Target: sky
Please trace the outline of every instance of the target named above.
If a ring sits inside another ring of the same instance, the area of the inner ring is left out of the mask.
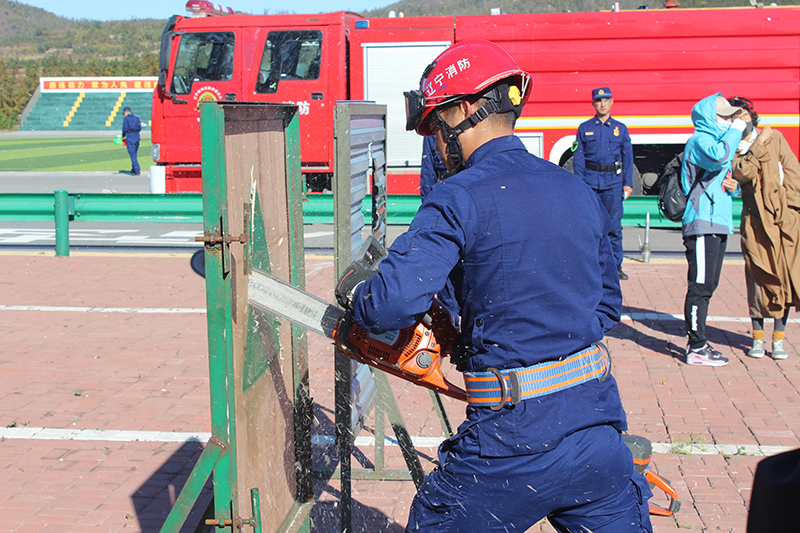
[[[22,3],[41,8],[60,16],[71,19],[110,20],[127,20],[133,18],[145,18],[166,19],[174,14],[187,15],[185,8],[186,0],[125,0],[109,1],[87,0],[16,0]],[[265,10],[273,13],[284,10],[300,14],[328,12],[344,10],[359,12],[389,5],[394,0],[294,0],[290,2],[273,0],[215,0],[215,3],[232,8],[237,11],[254,14],[264,14]]]

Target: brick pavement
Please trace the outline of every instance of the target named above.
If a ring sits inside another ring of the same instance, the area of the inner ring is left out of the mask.
[[[32,427],[62,430],[58,438],[3,438],[0,442],[0,532],[76,532],[157,531],[203,447],[195,440],[173,442],[111,439],[111,430],[199,434],[210,431],[205,316],[197,311],[177,314],[71,310],[63,307],[147,308],[196,310],[205,306],[203,281],[189,270],[188,255],[79,255],[58,259],[49,254],[0,254],[0,316],[4,326],[0,331],[0,373],[6,385],[0,392],[0,422],[4,436]],[[788,361],[752,360],[744,356],[750,337],[745,300],[741,261],[728,260],[709,314],[724,319],[709,322],[709,338],[732,362],[725,368],[688,367],[679,361],[683,347],[682,322],[667,315],[681,315],[685,283],[685,263],[662,260],[646,264],[627,261],[625,270],[632,278],[623,284],[626,319],[607,338],[631,431],[661,445],[653,459],[654,468],[673,483],[684,505],[674,518],[653,517],[654,530],[744,531],[753,473],[760,457],[736,451],[719,454],[716,445],[799,447],[800,429],[798,323],[791,322],[787,329]],[[396,532],[403,529],[414,490],[412,482],[358,480],[353,483],[355,532]],[[333,372],[329,341],[310,335],[311,390],[316,403],[315,435],[332,435]],[[390,377],[411,435],[435,440],[443,436],[427,392]],[[312,532],[338,532],[338,480],[316,482]],[[333,262],[329,257],[310,257],[307,261],[308,287],[326,298],[331,294]],[[336,466],[335,450],[315,445],[315,465]],[[355,466],[375,461],[372,445],[358,445]],[[404,467],[397,447],[386,447],[386,468]],[[453,425],[463,419],[463,406],[444,398]],[[436,447],[418,447],[424,468],[432,468]],[[197,522],[211,495],[207,486],[191,520]],[[86,430],[78,439],[64,439],[64,430]],[[96,440],[82,437],[93,430],[105,430]],[[545,521],[530,531],[554,531]],[[370,421],[360,437],[369,436],[374,424]],[[6,306],[35,306],[24,310]]]

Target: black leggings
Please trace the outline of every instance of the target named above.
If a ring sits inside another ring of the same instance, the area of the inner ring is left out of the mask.
[[[790,308],[787,307],[783,317],[774,319],[774,331],[785,331],[790,311]],[[753,318],[751,319],[754,332],[755,331],[764,331],[764,318]]]
[[[705,325],[710,299],[719,283],[727,242],[727,235],[699,235],[684,237],[683,241],[686,249],[686,256],[688,263],[687,281],[688,285],[684,308],[685,322],[690,348],[695,349],[704,346],[707,341],[705,334]]]

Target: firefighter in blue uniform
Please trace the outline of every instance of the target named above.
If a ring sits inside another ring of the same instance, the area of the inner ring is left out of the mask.
[[[123,110],[122,137],[125,142],[132,164],[131,175],[140,175],[140,166],[138,162],[138,151],[140,140],[141,122],[138,116],[132,113],[130,107],[125,106]]]
[[[420,193],[421,199],[423,202],[435,184],[444,178],[447,172],[438,155],[435,149],[435,137],[429,136],[423,139],[423,149],[421,161],[420,180]]]
[[[623,255],[621,222],[623,214],[623,200],[628,198],[632,192],[632,182],[634,162],[631,140],[626,126],[610,116],[613,99],[610,89],[606,87],[592,90],[593,105],[596,111],[595,117],[582,123],[579,127],[574,147],[573,167],[575,175],[579,177],[596,192],[611,218],[612,226],[611,241],[617,265],[619,279],[627,281],[628,277],[622,270]]]
[[[649,485],[634,468],[631,454],[622,439],[626,418],[606,352],[598,343],[621,319],[621,291],[608,234],[611,222],[594,192],[572,174],[527,152],[521,140],[513,135],[514,125],[531,91],[530,77],[500,46],[484,40],[468,40],[449,47],[425,70],[419,91],[406,92],[407,128],[426,136],[435,135],[437,150],[452,176],[434,186],[406,232],[395,240],[375,276],[358,275],[355,264],[341,279],[335,293],[357,322],[374,334],[407,327],[430,308],[435,295],[451,280],[456,293],[461,323],[454,363],[464,374],[469,403],[458,433],[440,446],[438,467],[428,475],[413,500],[406,532],[524,532],[546,516],[558,531],[620,533],[651,531],[648,512]]]

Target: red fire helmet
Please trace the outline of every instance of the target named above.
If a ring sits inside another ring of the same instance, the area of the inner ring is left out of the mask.
[[[406,98],[407,130],[415,130],[419,134],[425,136],[431,135],[427,118],[436,107],[459,100],[466,96],[479,95],[496,83],[507,78],[516,78],[509,81],[510,90],[508,96],[518,116],[531,91],[530,75],[519,67],[509,53],[495,43],[486,40],[474,39],[454,44],[444,51],[428,66],[423,74],[419,90],[404,93]]]

